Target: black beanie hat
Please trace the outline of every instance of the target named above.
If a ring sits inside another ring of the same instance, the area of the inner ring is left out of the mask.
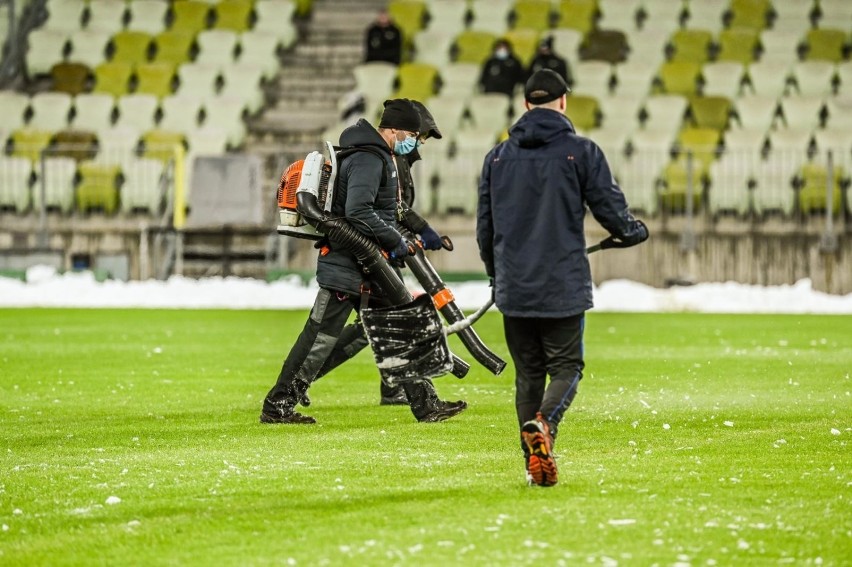
[[[421,121],[420,114],[409,99],[393,99],[384,101],[384,107],[379,126],[381,128],[390,128],[412,132],[420,132]]]
[[[525,98],[530,104],[540,105],[554,100],[571,91],[564,80],[558,73],[549,69],[542,69],[535,72],[525,84]]]

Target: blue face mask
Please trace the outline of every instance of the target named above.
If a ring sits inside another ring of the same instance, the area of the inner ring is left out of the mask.
[[[414,137],[407,137],[402,141],[396,140],[394,146],[394,153],[398,155],[405,155],[410,153],[416,148],[417,144],[417,139]]]

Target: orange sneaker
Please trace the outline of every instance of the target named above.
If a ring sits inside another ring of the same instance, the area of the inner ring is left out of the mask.
[[[531,480],[533,484],[546,487],[555,485],[558,481],[558,475],[556,463],[553,457],[552,450],[553,441],[550,432],[549,426],[539,412],[536,419],[528,421],[522,426],[521,435],[529,451],[529,458],[527,466],[527,478]]]

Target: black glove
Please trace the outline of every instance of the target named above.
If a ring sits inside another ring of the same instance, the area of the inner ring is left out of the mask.
[[[422,230],[419,236],[423,244],[423,247],[428,250],[440,250],[442,247],[442,241],[440,235],[427,224]]]
[[[408,243],[402,237],[399,242],[393,249],[389,251],[389,255],[390,259],[400,259],[410,254],[409,253]]]
[[[628,238],[623,239],[618,237],[611,236],[600,242],[601,249],[616,248],[627,248],[641,243],[648,239],[649,235],[649,232],[646,225],[642,221],[638,220],[636,222],[637,228],[634,234],[633,234]]]

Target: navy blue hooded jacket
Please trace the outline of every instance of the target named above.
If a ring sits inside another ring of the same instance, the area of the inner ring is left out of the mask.
[[[586,204],[600,224],[613,235],[629,243],[637,243],[647,237],[646,229],[630,215],[624,195],[614,179],[603,152],[593,141],[577,135],[570,121],[561,113],[547,108],[533,108],[522,116],[509,130],[509,139],[492,149],[485,159],[480,180],[477,219],[477,240],[487,273],[495,279],[495,299],[498,309],[505,315],[519,317],[566,317],[579,314],[592,307],[592,281],[583,229]]]
[[[340,146],[368,146],[380,152],[383,158],[370,151],[358,151],[345,158],[340,165],[336,192],[332,206],[332,214],[337,217],[345,217],[353,227],[377,243],[385,250],[391,250],[398,245],[402,238],[397,230],[395,222],[399,187],[397,173],[388,144],[370,123],[361,118],[356,124],[345,129],[339,138]],[[331,252],[318,258],[317,281],[321,287],[358,295],[364,277],[354,255],[331,239],[330,244]]]

